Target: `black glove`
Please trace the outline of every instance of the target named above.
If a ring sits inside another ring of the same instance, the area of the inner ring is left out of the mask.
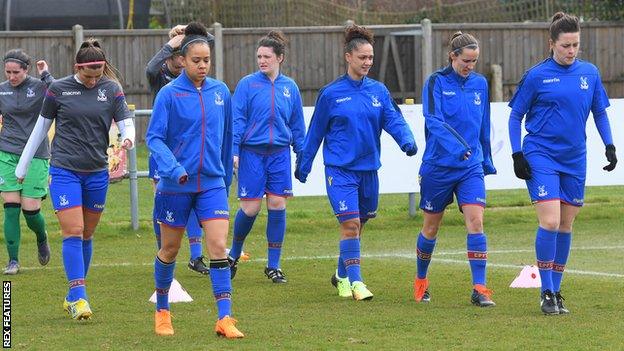
[[[407,144],[402,147],[401,150],[406,153],[406,155],[411,157],[412,156],[416,155],[418,150],[417,145],[414,143],[409,143],[411,144]]]
[[[615,169],[617,163],[616,150],[614,144],[610,144],[606,146],[606,148],[605,155],[609,163],[609,164],[603,167],[603,170],[609,171],[609,172]]]
[[[512,156],[514,163],[514,170],[515,174],[518,178],[526,180],[531,179],[532,176],[531,172],[531,168],[529,164],[525,158],[522,151],[518,151],[520,152],[513,153]]]

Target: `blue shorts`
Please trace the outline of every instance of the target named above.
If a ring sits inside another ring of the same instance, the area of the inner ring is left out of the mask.
[[[282,197],[291,197],[293,194],[292,188],[291,165],[290,149],[286,146],[284,149],[272,154],[261,154],[241,148],[239,158],[238,181],[238,197],[242,200],[251,200],[262,199],[265,193],[271,195]]]
[[[379,184],[377,171],[351,171],[339,167],[325,166],[325,172],[327,195],[331,205],[338,220],[341,223],[349,219],[360,218],[365,220],[376,217],[376,212],[378,204],[379,192]]]
[[[535,203],[549,201],[560,201],[575,206],[582,206],[584,202],[585,176],[573,175],[546,168],[532,168],[532,178],[526,181],[528,191],[532,202]]]
[[[168,226],[181,228],[186,227],[191,209],[194,209],[200,222],[218,219],[229,219],[229,210],[226,191],[225,187],[206,190],[196,193],[169,193],[157,191],[155,197],[155,211],[157,221]]]
[[[421,196],[420,207],[424,212],[437,213],[444,211],[446,207],[453,202],[453,193],[456,196],[459,208],[466,205],[477,205],[485,207],[486,203],[486,196],[484,178],[484,174],[481,163],[467,169],[460,169],[438,166],[427,163],[422,163],[419,173],[420,195]]]
[[[158,173],[157,165],[155,160],[151,153],[150,154],[148,158],[148,177],[156,182],[160,179],[160,177]]]
[[[101,212],[104,210],[109,180],[108,170],[93,172],[77,172],[61,168],[51,166],[49,170],[50,179],[49,190],[53,206],[56,211],[60,211],[76,207],[83,207],[87,210],[93,212]]]

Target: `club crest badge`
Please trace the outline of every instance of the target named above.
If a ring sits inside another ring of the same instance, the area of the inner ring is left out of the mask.
[[[481,105],[481,93],[479,92],[474,92],[474,104],[478,106]]]
[[[587,90],[589,87],[589,85],[587,81],[587,77],[581,76],[580,79],[580,89],[585,90]]]
[[[346,202],[345,200],[341,200],[340,202],[339,200],[339,210],[342,212],[346,211],[347,209],[348,211],[348,207],[346,206]]]
[[[373,95],[372,97],[371,95],[372,105],[374,107],[380,107],[381,105],[381,104],[377,97]]]
[[[165,220],[171,223],[172,223],[176,220],[175,219],[173,216],[173,212],[171,211],[166,211],[166,216]]]
[[[433,211],[433,207],[430,201],[426,201],[425,204],[424,209],[428,211]]]
[[[59,205],[62,206],[67,206],[69,203],[70,202],[66,199],[66,195],[60,195],[59,198]]]
[[[101,102],[105,102],[107,101],[106,90],[104,89],[98,89],[98,95],[97,100]]]
[[[218,105],[220,106],[224,105],[223,95],[222,92],[218,91],[214,93],[215,97],[214,103],[216,104],[214,105]]]
[[[35,96],[35,93],[33,89],[29,88],[27,88],[26,98],[27,96],[27,98],[31,98]]]

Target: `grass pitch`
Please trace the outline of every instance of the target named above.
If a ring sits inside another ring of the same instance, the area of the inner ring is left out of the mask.
[[[340,350],[419,350],[473,350],[581,349],[612,350],[624,348],[621,336],[624,325],[624,187],[587,187],[586,204],[576,221],[571,254],[562,288],[570,316],[542,316],[539,307],[539,289],[512,289],[508,287],[523,265],[535,262],[533,244],[537,221],[525,190],[489,191],[485,222],[489,243],[488,287],[494,290],[495,308],[481,309],[470,304],[471,282],[465,250],[465,231],[462,219],[454,204],[447,209],[429,272],[432,303],[416,304],[412,297],[412,284],[415,271],[415,240],[422,224],[422,215],[411,218],[407,215],[407,195],[382,195],[377,218],[367,223],[362,241],[362,271],[367,284],[375,296],[371,302],[358,302],[338,297],[328,280],[334,271],[338,249],[338,226],[325,197],[295,198],[288,203],[288,220],[282,267],[289,281],[286,285],[273,285],[262,273],[266,260],[266,210],[261,211],[244,249],[252,254],[252,261],[240,264],[233,286],[233,313],[246,337],[240,340],[226,340],[215,336],[216,310],[208,279],[188,270],[188,242],[184,240],[177,263],[176,277],[196,301],[171,305],[176,336],[158,338],[153,331],[154,306],[147,301],[153,290],[153,261],[155,245],[151,227],[152,189],[147,179],[140,181],[140,229],[135,232],[130,227],[128,181],[110,185],[106,212],[94,238],[94,254],[87,287],[94,315],[91,321],[77,322],[66,316],[61,307],[67,285],[62,267],[60,232],[49,201],[45,201],[43,208],[49,228],[52,259],[48,267],[40,268],[36,259],[36,240],[22,219],[21,273],[4,279],[12,281],[12,342],[14,348],[32,350]],[[6,249],[1,249],[0,262],[6,262]],[[237,207],[235,199],[231,198],[231,214]]]

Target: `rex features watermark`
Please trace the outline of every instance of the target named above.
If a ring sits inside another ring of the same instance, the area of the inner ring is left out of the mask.
[[[3,328],[3,348],[11,348],[11,281],[3,281]]]

